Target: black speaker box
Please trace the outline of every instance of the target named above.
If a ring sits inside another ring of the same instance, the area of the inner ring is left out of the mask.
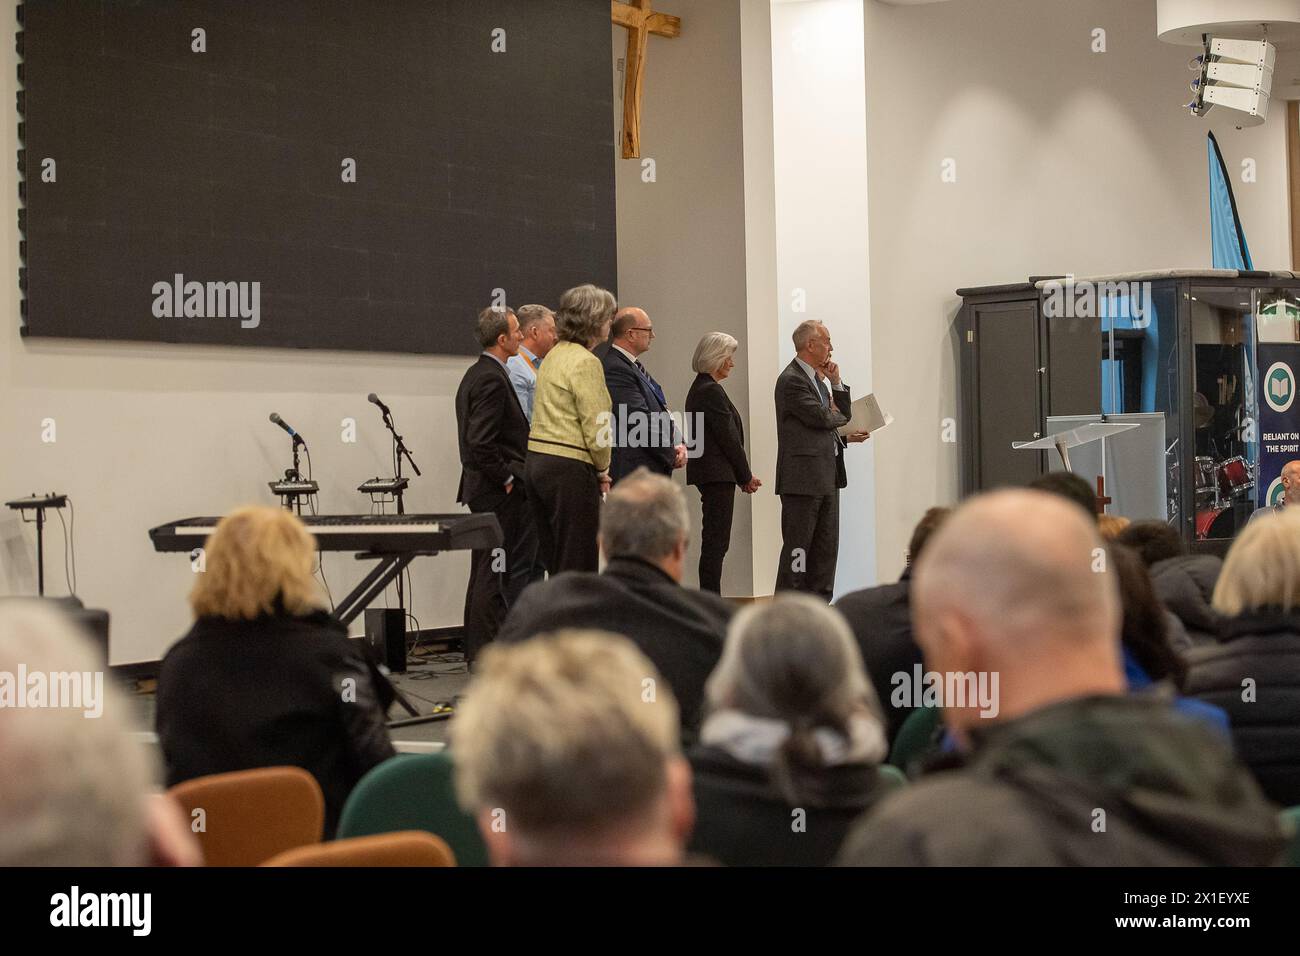
[[[401,609],[379,609],[365,609],[365,626],[366,638],[377,660],[382,661],[392,673],[406,673],[406,646],[405,611]]]

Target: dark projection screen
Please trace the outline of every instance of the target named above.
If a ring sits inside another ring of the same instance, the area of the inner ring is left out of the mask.
[[[512,307],[535,301],[553,306],[562,290],[585,281],[615,289],[616,263],[610,24],[608,0],[29,0],[20,7],[24,334],[34,336],[453,354],[474,353],[473,318],[499,292]]]

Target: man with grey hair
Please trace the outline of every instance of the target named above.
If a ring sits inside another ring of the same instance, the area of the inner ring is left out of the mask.
[[[715,594],[681,587],[690,525],[682,490],[671,480],[639,468],[611,490],[601,510],[598,545],[607,563],[602,573],[566,572],[530,586],[511,610],[496,639],[503,643],[517,642],[561,628],[600,628],[629,636],[663,674],[681,705],[683,737],[690,742],[699,728],[705,682],[719,659],[733,607]]]
[[[1121,602],[1097,528],[1081,508],[1057,496],[1033,490],[1008,490],[981,495],[961,507],[938,529],[918,562],[913,589],[913,615],[927,674],[894,674],[895,692],[938,691],[945,721],[964,754],[964,768],[925,777],[863,820],[846,842],[840,861],[860,865],[1268,865],[1284,846],[1276,812],[1218,734],[1178,713],[1164,696],[1128,695],[1120,649]],[[968,692],[975,684],[993,688],[992,700]]]
[[[88,867],[200,864],[202,855],[177,806],[167,797],[149,792],[160,774],[149,754],[130,734],[130,702],[105,678],[103,666],[91,644],[60,611],[38,600],[14,599],[0,602],[0,765],[7,771],[0,785],[0,867],[31,866]],[[38,701],[31,691],[38,676],[46,692]]]
[[[850,388],[842,382],[838,366],[831,358],[833,349],[829,332],[823,323],[809,319],[798,326],[792,336],[797,355],[776,380],[775,395],[778,448],[775,491],[782,501],[782,546],[776,581],[776,590],[799,590],[814,593],[829,601],[834,589],[839,539],[838,490],[848,485],[843,453],[846,443],[865,441],[869,436],[864,430],[842,438],[838,432],[852,417]]]
[[[602,630],[561,631],[544,639],[489,650],[459,709],[452,731],[456,791],[462,807],[476,818],[492,863],[498,866],[679,866],[694,817],[689,768],[680,751],[677,708],[654,665],[625,638]]]
[[[542,361],[558,340],[554,312],[543,305],[529,304],[518,308],[517,315],[522,340],[516,354],[507,359],[507,367],[512,384],[527,417],[531,421],[536,387],[537,373]]]

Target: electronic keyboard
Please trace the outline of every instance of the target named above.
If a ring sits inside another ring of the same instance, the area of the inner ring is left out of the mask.
[[[489,550],[501,544],[501,530],[494,514],[453,514],[349,515],[303,515],[300,519],[314,536],[319,551],[348,551],[375,554],[415,554],[457,550]],[[148,531],[157,552],[189,552],[203,545],[216,528],[219,517],[195,517],[170,522]]]

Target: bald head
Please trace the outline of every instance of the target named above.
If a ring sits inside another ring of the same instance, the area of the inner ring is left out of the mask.
[[[653,324],[645,310],[635,307],[625,307],[618,311],[611,326],[610,340],[634,355],[639,355],[649,350],[651,345]]]
[[[930,669],[942,671],[998,671],[1002,676],[1004,717],[1045,701],[1123,686],[1118,657],[1120,605],[1113,574],[1106,573],[1105,554],[1096,526],[1078,506],[1058,496],[1020,488],[980,495],[958,509],[932,537],[917,565],[912,595],[916,632]]]
[[[1300,504],[1300,460],[1287,461],[1281,471],[1281,478],[1284,491],[1284,496],[1282,500],[1286,505]]]

